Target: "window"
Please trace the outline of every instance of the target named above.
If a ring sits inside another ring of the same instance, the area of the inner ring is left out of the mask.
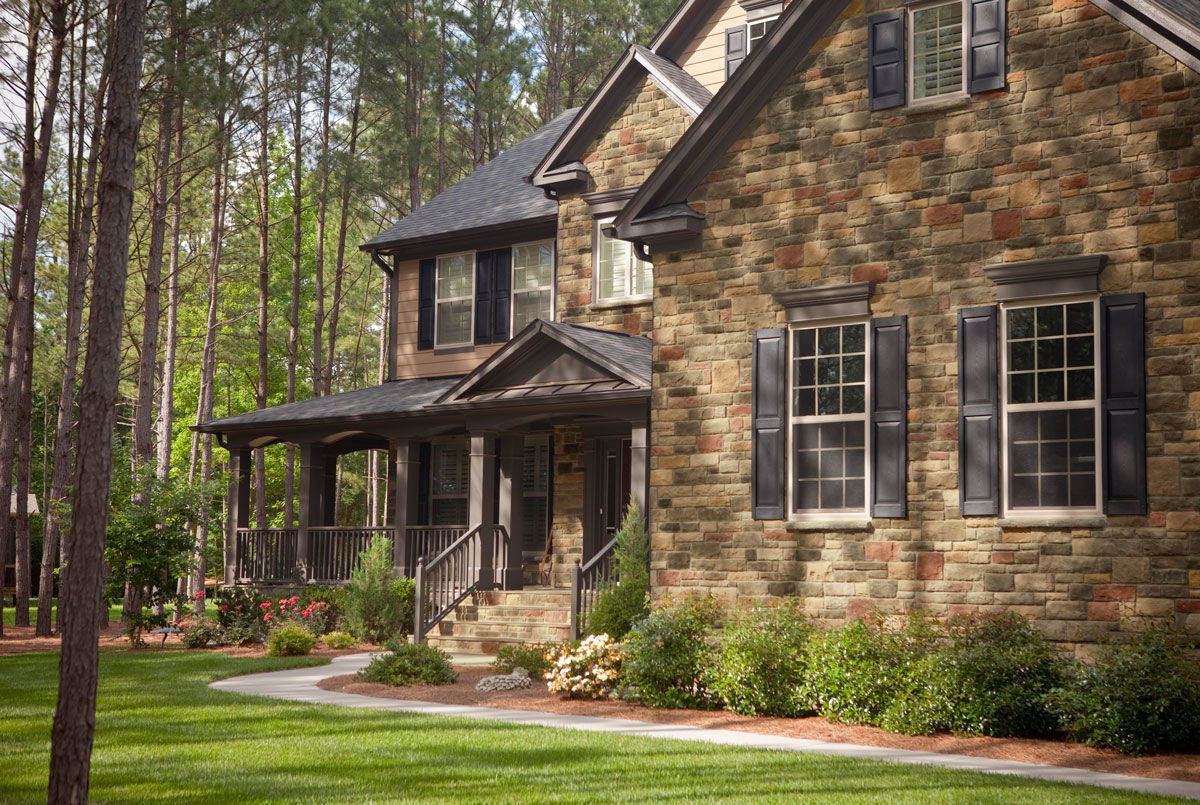
[[[952,2],[910,9],[909,41],[911,102],[915,102],[963,91],[963,6],[961,0]]]
[[[792,330],[791,374],[792,403],[791,422],[792,452],[792,510],[799,513],[816,511],[866,514],[868,385],[866,380],[867,352],[866,323],[858,322]]]
[[[763,39],[777,18],[775,15],[767,18],[747,23],[747,52],[752,51],[758,42]]]
[[[512,332],[517,333],[536,319],[550,320],[552,316],[554,265],[554,241],[543,241],[513,247],[512,260]]]
[[[522,484],[523,494],[523,547],[527,552],[540,554],[544,549],[550,525],[549,501],[551,456],[550,456],[550,435],[526,436],[525,440]]]
[[[468,252],[438,257],[436,267],[436,346],[454,346],[472,343],[472,335],[474,284],[474,253]]]
[[[769,31],[777,19],[782,8],[782,2],[760,2],[756,0],[738,0],[748,16],[746,23],[725,29],[725,76],[727,80]]]
[[[1015,513],[1030,509],[1096,512],[1098,496],[1097,447],[1099,437],[1097,364],[1097,303],[1096,299],[1003,308],[1003,384],[1004,472],[1006,510]]]
[[[464,438],[432,441],[430,449],[430,524],[435,526],[448,525],[467,525],[469,516],[469,490],[470,468],[469,440]]]
[[[632,245],[626,241],[609,237],[603,233],[603,226],[613,221],[609,218],[597,220],[595,224],[595,248],[594,270],[597,301],[628,298],[647,297],[652,293],[652,264],[639,258],[634,254]]]

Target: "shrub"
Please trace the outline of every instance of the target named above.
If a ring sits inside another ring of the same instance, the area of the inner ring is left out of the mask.
[[[1164,624],[1135,636],[1129,642],[1102,644],[1094,664],[1080,667],[1069,684],[1054,693],[1053,703],[1072,738],[1094,747],[1111,748],[1132,756],[1166,750],[1186,750],[1200,746],[1200,668],[1189,652],[1196,646]]]
[[[326,634],[319,639],[331,649],[343,649],[352,647],[357,645],[357,640],[351,635],[345,632],[339,631],[334,631]]]
[[[797,716],[802,709],[799,693],[805,674],[805,646],[814,628],[802,613],[800,600],[786,599],[777,603],[761,604],[742,614],[723,631],[710,665],[704,669],[703,676],[706,685],[729,710],[746,715]]]
[[[323,602],[325,606],[321,613],[323,620],[323,633],[342,629],[342,622],[344,618],[344,607],[347,591],[345,587],[335,587],[327,585],[310,585],[303,588],[299,595],[299,603],[302,610],[317,602]]]
[[[325,612],[328,605],[323,601],[312,601],[306,605],[302,603],[299,594],[275,601],[267,600],[259,604],[263,622],[271,629],[279,625],[293,624],[302,626],[318,637],[326,632],[326,621]]]
[[[222,642],[223,635],[221,627],[217,620],[210,618],[190,618],[184,620],[181,627],[181,643],[188,648],[203,648],[210,645],[216,645]]]
[[[266,639],[267,629],[266,625],[262,620],[262,612],[260,605],[267,599],[252,589],[236,588],[219,589],[215,598],[217,606],[217,619],[225,633],[227,642],[236,645],[244,645],[261,642]]]
[[[388,538],[376,537],[368,549],[360,554],[358,567],[353,571],[344,599],[345,628],[358,639],[382,645],[390,639],[412,631],[415,584],[411,578],[395,578],[392,560],[392,543]]]
[[[592,635],[574,645],[564,643],[548,656],[551,666],[545,673],[549,692],[561,694],[567,698],[604,698],[612,696],[621,677],[622,655],[619,647],[608,635]]]
[[[912,733],[947,731],[1002,737],[1032,737],[1048,735],[1055,728],[1055,719],[1048,705],[1048,694],[1063,682],[1067,664],[1054,647],[1026,619],[1012,612],[975,619],[953,619],[947,626],[948,641],[935,652],[918,661],[905,689],[885,711],[880,725],[892,731]]]
[[[649,588],[649,542],[643,515],[636,503],[631,501],[626,511],[620,528],[615,535],[616,542],[613,558],[613,580],[602,588],[587,621],[587,631],[591,634],[606,634],[615,640],[622,640],[633,626],[649,614],[648,598]]]
[[[800,694],[802,706],[834,721],[879,725],[883,714],[898,696],[904,692],[920,669],[920,662],[938,647],[941,631],[937,624],[919,613],[908,615],[899,625],[889,625],[885,615],[875,613],[835,630],[814,633],[807,645],[808,655],[804,681]]]
[[[491,669],[497,674],[511,674],[516,667],[523,667],[533,676],[542,676],[553,664],[547,656],[559,648],[554,644],[546,643],[522,643],[515,645],[506,645],[499,648],[496,659],[491,663]]]
[[[710,632],[718,624],[719,608],[712,597],[666,601],[632,629],[623,644],[625,683],[629,686],[621,695],[651,707],[708,709],[715,705],[701,673],[711,651],[708,641]]]
[[[272,656],[288,656],[305,655],[309,653],[317,641],[317,637],[303,625],[293,623],[289,623],[272,630],[269,634],[267,640],[267,655]]]
[[[373,655],[370,663],[356,675],[361,680],[400,686],[416,684],[431,685],[445,685],[453,683],[457,677],[450,664],[449,656],[443,651],[427,644],[412,644],[405,642],[403,638],[394,638],[387,643],[387,651]]]

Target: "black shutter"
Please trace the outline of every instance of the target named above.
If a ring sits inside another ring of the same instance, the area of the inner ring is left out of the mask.
[[[905,21],[905,10],[901,9],[871,16],[868,20],[868,83],[869,105],[870,110],[884,109],[902,105],[906,102]]]
[[[1105,514],[1143,514],[1147,513],[1146,480],[1144,317],[1144,294],[1101,297],[1101,359],[1103,479],[1103,503]]]
[[[419,267],[418,320],[417,349],[434,349],[434,319],[436,284],[436,260],[432,259],[420,260]]]
[[[967,90],[972,94],[1004,88],[1006,80],[1006,63],[1005,53],[1006,21],[1005,0],[968,0]]]
[[[906,387],[907,336],[905,316],[871,320],[872,341],[871,390],[871,438],[872,472],[871,517],[903,518],[907,516],[906,474],[907,456],[906,422],[907,418]]]
[[[726,81],[744,60],[747,54],[747,34],[745,25],[727,28],[725,34],[726,49],[725,54],[725,75]]]
[[[475,259],[474,344],[487,344],[492,342],[492,295],[494,252],[488,251],[476,252]]]
[[[997,307],[990,306],[958,310],[959,433],[959,477],[960,511],[962,515],[994,515],[999,513],[999,425],[997,339]]]
[[[753,345],[752,411],[752,462],[751,495],[752,517],[756,519],[782,519],[785,515],[785,489],[787,405],[786,384],[787,373],[786,356],[786,331],[781,328],[755,331]]]
[[[418,450],[418,470],[417,515],[418,523],[424,525],[431,525],[431,509],[430,502],[431,480],[431,444],[427,442],[420,442]]]
[[[494,251],[492,308],[493,306],[492,327],[492,343],[504,343],[510,338],[510,305],[512,278],[512,248],[505,248]]]

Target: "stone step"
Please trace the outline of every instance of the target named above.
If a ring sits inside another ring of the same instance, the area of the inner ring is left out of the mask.
[[[452,654],[484,655],[495,656],[504,645],[515,645],[529,641],[489,638],[435,637],[431,635],[427,639],[428,643],[445,651]]]
[[[494,653],[500,646],[527,643],[558,643],[570,638],[570,589],[544,587],[530,587],[522,590],[495,590],[473,594],[437,625],[427,637],[430,643],[452,652],[475,652]]]
[[[568,588],[537,587],[528,587],[522,590],[494,590],[475,594],[472,598],[474,602],[481,605],[494,606],[498,605],[521,606],[544,608],[569,608],[571,592]]]
[[[569,627],[565,625],[533,624],[498,622],[483,623],[477,622],[452,620],[448,618],[438,624],[430,636],[448,637],[503,640],[514,643],[527,642],[537,643],[550,642],[556,643],[569,638]]]

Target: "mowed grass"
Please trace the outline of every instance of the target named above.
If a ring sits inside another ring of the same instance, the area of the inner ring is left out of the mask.
[[[1170,801],[1162,798],[925,767],[723,747],[691,743],[282,702],[214,691],[206,683],[229,675],[316,664],[307,658],[267,659],[232,658],[215,652],[103,652],[90,801],[98,803],[149,803],[544,802],[783,802],[854,803],[1109,803]],[[0,658],[0,802],[44,802],[58,654],[43,653]]]
[[[15,622],[16,609],[11,606],[11,596],[6,596],[7,604],[3,610],[3,622],[5,626],[13,626]],[[120,620],[121,614],[121,605],[118,603],[109,607],[109,618],[114,622]],[[36,623],[37,612],[36,597],[28,609],[29,615],[29,623],[32,625]],[[52,618],[56,617],[57,609],[56,598],[55,602],[52,606]]]

